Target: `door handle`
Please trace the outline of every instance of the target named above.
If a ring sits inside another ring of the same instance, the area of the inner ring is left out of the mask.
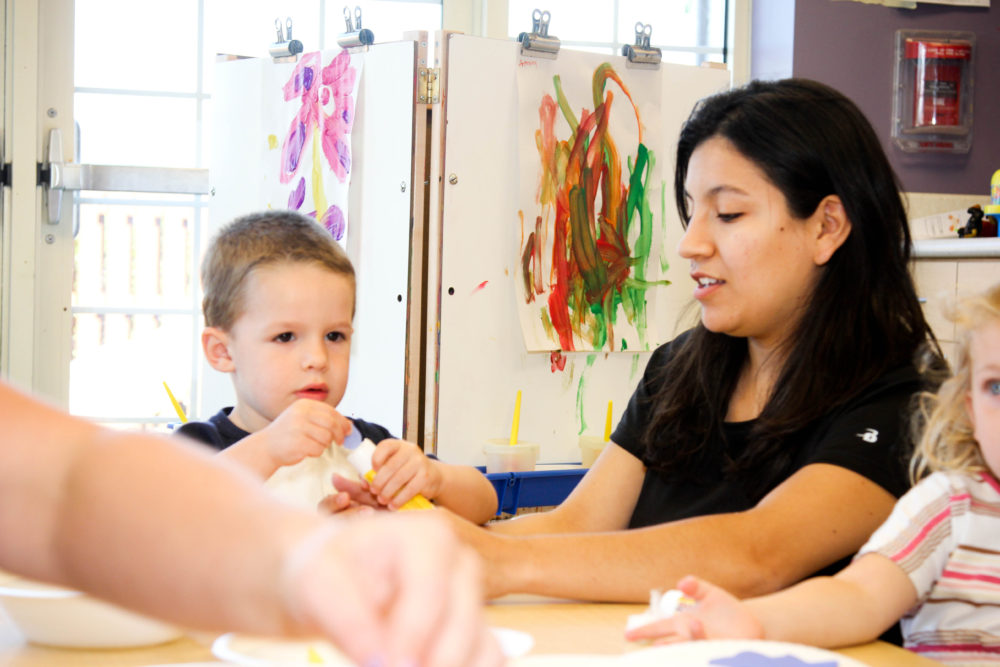
[[[48,213],[47,220],[49,224],[59,224],[63,192],[84,190],[184,194],[210,194],[208,169],[163,168],[155,167],[79,164],[65,164],[62,159],[62,137],[60,128],[50,129],[46,163],[40,164],[38,184],[45,188]]]

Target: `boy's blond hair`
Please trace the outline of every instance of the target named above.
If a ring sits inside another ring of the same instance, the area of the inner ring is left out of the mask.
[[[252,271],[261,266],[283,263],[314,263],[350,280],[352,294],[355,289],[355,273],[349,258],[333,237],[313,219],[293,211],[285,210],[253,213],[235,219],[220,230],[209,245],[202,263],[201,276],[204,294],[203,311],[206,326],[228,331],[245,309],[245,286]]]
[[[973,472],[987,470],[986,464],[973,433],[973,426],[966,407],[966,396],[971,387],[970,339],[973,333],[986,324],[1000,320],[1000,284],[996,284],[982,293],[963,299],[949,316],[956,322],[957,341],[953,376],[944,382],[936,394],[925,393],[920,396],[920,413],[916,418],[925,424],[911,466],[911,476],[915,482],[927,473],[942,470]]]

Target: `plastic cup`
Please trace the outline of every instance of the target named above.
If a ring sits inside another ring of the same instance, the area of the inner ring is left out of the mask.
[[[483,449],[487,459],[486,469],[488,473],[518,472],[533,471],[539,454],[539,445],[531,443],[519,442],[515,445],[511,445],[508,438],[495,438],[487,440]]]
[[[600,454],[607,443],[602,437],[590,435],[581,435],[578,442],[581,452],[581,463],[583,467],[590,468]]]

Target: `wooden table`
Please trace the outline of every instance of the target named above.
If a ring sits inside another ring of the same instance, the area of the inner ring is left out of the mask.
[[[623,631],[627,617],[644,609],[644,605],[592,603],[583,603],[521,595],[505,597],[486,606],[486,616],[490,625],[529,632],[536,641],[530,655],[579,653],[602,654],[617,654],[642,648],[623,639]],[[0,667],[50,667],[54,665],[70,667],[140,667],[150,665],[214,661],[210,648],[212,636],[196,635],[161,645],[139,649],[102,650],[56,649],[27,644],[0,612]],[[873,667],[933,667],[936,663],[905,650],[882,642],[842,649],[838,652]]]

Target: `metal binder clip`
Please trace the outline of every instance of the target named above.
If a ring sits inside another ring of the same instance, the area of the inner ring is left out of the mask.
[[[292,19],[288,17],[285,24],[286,30],[283,36],[280,19],[276,18],[275,22],[276,34],[277,38],[276,42],[269,47],[269,52],[272,58],[277,62],[293,61],[297,60],[297,55],[303,51],[303,44],[298,40],[292,39]]]
[[[521,53],[552,59],[557,57],[560,47],[560,40],[556,37],[548,35],[548,30],[550,18],[550,11],[535,9],[532,14],[532,33],[521,32],[517,40],[521,43]]]
[[[635,45],[622,45],[622,55],[627,57],[626,67],[636,68],[653,69],[658,68],[662,58],[661,48],[650,47],[651,25],[636,22],[635,27]]]
[[[352,22],[352,16],[349,6],[344,6],[344,13],[346,32],[340,34],[337,38],[337,42],[343,49],[360,46],[367,46],[374,43],[374,35],[372,31],[367,29],[362,28],[362,11],[360,6],[355,7]]]

